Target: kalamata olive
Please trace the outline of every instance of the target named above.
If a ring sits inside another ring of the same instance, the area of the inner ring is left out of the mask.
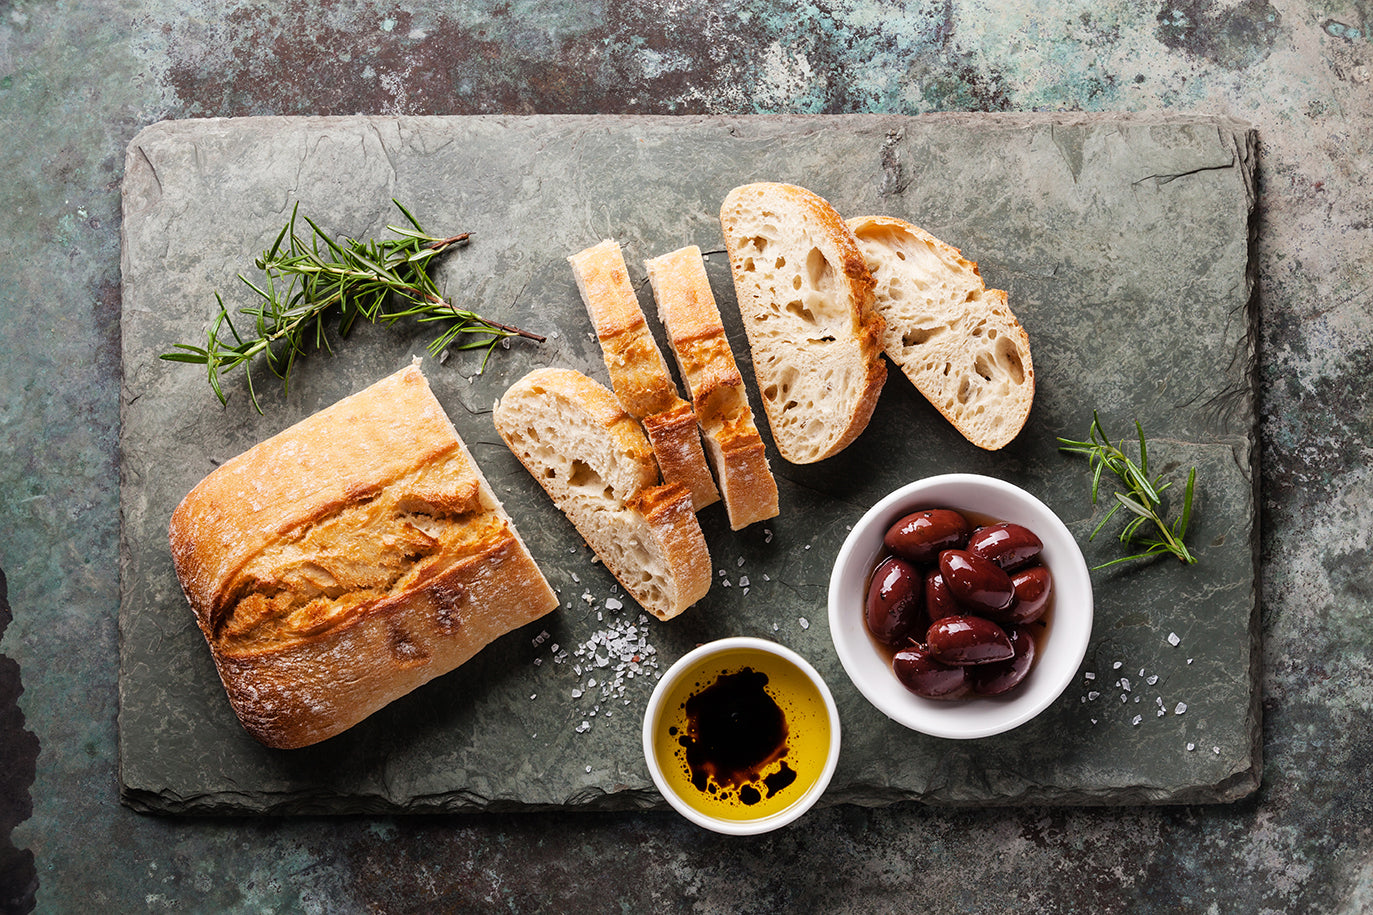
[[[901,644],[923,624],[923,576],[909,563],[897,557],[889,557],[878,565],[872,576],[866,596],[865,615],[868,629],[876,639],[889,645]]]
[[[1047,608],[1052,594],[1052,578],[1047,567],[1039,565],[1018,571],[1011,575],[1011,579],[1016,598],[1007,612],[1007,622],[1018,624],[1034,622],[1042,616]]]
[[[945,617],[963,614],[963,610],[957,603],[939,571],[935,569],[926,573],[924,581],[925,601],[925,607],[929,620],[933,621]]]
[[[944,550],[939,556],[939,566],[941,574],[955,600],[970,612],[982,614],[995,614],[1009,607],[1014,598],[1014,590],[1009,575],[992,561],[964,550]]]
[[[937,660],[950,665],[975,665],[1008,660],[1014,656],[1014,649],[1006,632],[998,624],[982,617],[966,615],[943,618],[932,623],[927,632],[927,644],[930,652]]]
[[[1042,549],[1042,543],[1038,536],[1024,526],[1009,522],[1002,522],[982,527],[973,532],[968,541],[967,551],[990,560],[1008,572],[1023,566],[1039,554]]]
[[[925,698],[936,699],[956,699],[964,697],[968,692],[968,668],[947,665],[934,658],[925,646],[915,645],[897,652],[892,659],[893,671],[900,682],[912,692]]]
[[[1036,644],[1030,628],[1025,626],[1012,626],[1006,632],[1014,651],[1014,657],[1005,661],[980,665],[968,668],[970,685],[973,692],[985,696],[1000,695],[1014,688],[1024,679],[1033,664],[1036,653]]]
[[[884,537],[884,543],[888,549],[897,555],[917,565],[929,565],[935,562],[940,552],[946,549],[963,547],[972,527],[963,515],[951,509],[932,509],[915,512],[904,517],[888,529]]]

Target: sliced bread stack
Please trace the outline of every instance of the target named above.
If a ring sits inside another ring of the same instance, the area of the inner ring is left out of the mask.
[[[704,455],[697,421],[690,404],[682,399],[653,337],[629,279],[627,268],[619,245],[614,240],[606,240],[569,258],[586,308],[601,346],[613,390],[628,413],[643,424],[666,483],[680,483],[691,492],[694,508],[698,510],[720,499]]]

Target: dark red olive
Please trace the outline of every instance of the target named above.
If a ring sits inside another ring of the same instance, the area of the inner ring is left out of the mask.
[[[931,654],[938,660],[951,665],[975,665],[1008,660],[1014,656],[1014,649],[1006,632],[996,623],[981,617],[964,615],[943,618],[932,623],[927,632],[927,643]]]
[[[999,613],[1009,607],[1015,595],[1009,575],[992,561],[963,550],[946,550],[940,554],[939,565],[941,574],[955,600],[970,612],[986,615]]]
[[[909,514],[888,529],[884,537],[884,543],[889,550],[902,558],[919,565],[930,565],[936,562],[940,552],[946,549],[963,547],[971,530],[969,522],[959,512],[949,509],[929,509]]]
[[[1024,526],[1009,522],[1002,522],[982,527],[973,532],[968,542],[967,551],[990,560],[1005,570],[1010,571],[1022,567],[1040,553],[1043,545],[1038,536]]]
[[[964,612],[959,606],[947,586],[940,572],[936,569],[926,573],[924,581],[925,601],[925,607],[928,618],[932,621],[948,616],[959,615]]]
[[[878,565],[872,576],[866,596],[865,617],[869,630],[876,639],[889,645],[900,645],[923,624],[923,576],[911,564],[897,557],[890,557]]]
[[[1006,631],[1015,655],[1009,660],[981,665],[967,668],[972,692],[985,696],[1002,695],[1020,684],[1028,673],[1036,657],[1036,645],[1029,626],[1012,626]]]
[[[1052,593],[1052,579],[1047,567],[1038,564],[1010,575],[1016,598],[1007,612],[1009,623],[1021,624],[1033,622],[1042,617],[1049,604]]]
[[[968,692],[968,668],[947,665],[934,658],[925,646],[915,645],[897,652],[894,656],[892,664],[895,675],[906,688],[917,695],[931,699],[956,699],[964,697]]]

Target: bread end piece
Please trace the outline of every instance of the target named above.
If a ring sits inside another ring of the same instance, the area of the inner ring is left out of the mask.
[[[832,206],[811,191],[789,184],[757,183],[734,188],[721,207],[722,230],[763,406],[780,455],[794,464],[814,463],[840,452],[863,431],[871,417],[887,373],[881,354],[882,319],[873,308],[873,282],[853,234]]]
[[[231,705],[248,732],[270,748],[300,748],[338,734],[420,685],[459,666],[496,638],[555,609],[559,603],[417,367],[411,366],[305,419],[228,461],[200,482],[174,510],[168,529],[174,568],[209,647]]]
[[[986,288],[976,263],[965,259],[960,251],[904,220],[882,216],[865,216],[849,220],[876,283],[876,303],[886,323],[882,342],[887,355],[966,439],[983,450],[1001,450],[1022,430],[1033,404],[1035,380],[1028,335],[1009,307],[1005,291]]]
[[[743,380],[729,345],[698,246],[688,246],[647,261],[646,265],[661,320],[668,332],[670,345],[687,386],[725,504],[731,527],[734,531],[779,514],[778,489],[767,460],[764,445],[756,427]]]
[[[609,570],[644,609],[663,621],[673,618],[704,596],[710,586],[711,570],[708,550],[686,488],[677,483],[659,485],[656,466],[645,434],[611,391],[589,377],[568,368],[535,369],[508,389],[494,407],[496,431]]]

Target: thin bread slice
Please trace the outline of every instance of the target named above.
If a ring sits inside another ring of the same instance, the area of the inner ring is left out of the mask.
[[[734,188],[722,204],[721,221],[736,291],[763,405],[781,457],[797,465],[817,462],[841,451],[866,428],[887,374],[881,355],[882,320],[873,309],[873,284],[856,241],[842,219],[825,200],[804,188],[778,183],[757,183]]]
[[[619,244],[612,240],[606,240],[569,258],[579,289],[601,346],[613,389],[629,414],[643,423],[666,483],[682,483],[691,493],[696,511],[719,500],[719,495],[703,454],[700,433],[690,407],[680,396],[647,323],[632,286]]]
[[[711,580],[711,563],[704,537],[693,511],[689,492],[679,484],[660,484],[651,448],[640,425],[626,413],[613,393],[594,380],[571,369],[547,368],[534,370],[510,387],[494,407],[494,424],[506,444],[567,517],[602,562],[646,611],[663,620],[670,620],[706,594]]]
[[[661,321],[664,325],[682,377],[689,390],[732,529],[737,530],[779,514],[777,486],[766,459],[764,444],[754,422],[744,382],[733,356],[709,283],[699,247],[692,245],[645,262]]]
[[[977,266],[956,249],[906,221],[885,216],[865,216],[849,220],[875,281],[877,306],[885,321],[884,350],[921,392],[972,444],[987,450],[998,450],[1013,440],[1025,424],[1033,402],[1035,383],[1028,336],[1008,305],[1005,291],[986,288]]]

